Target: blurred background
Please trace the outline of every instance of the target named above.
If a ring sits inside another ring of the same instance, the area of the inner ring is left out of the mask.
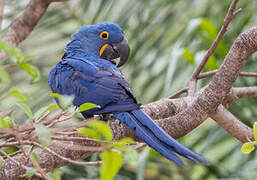
[[[215,37],[222,24],[231,0],[143,0],[71,0],[64,3],[52,3],[50,7],[32,33],[19,47],[28,55],[37,57],[31,63],[39,68],[41,77],[38,82],[31,84],[30,78],[25,72],[15,68],[9,69],[11,81],[7,82],[0,82],[0,95],[8,91],[11,87],[15,87],[20,91],[28,96],[27,102],[34,112],[44,105],[53,104],[53,99],[49,96],[50,90],[47,82],[50,68],[60,61],[71,35],[83,25],[92,24],[104,21],[111,21],[119,24],[124,30],[131,47],[131,54],[128,63],[121,68],[131,86],[133,92],[141,103],[146,103],[166,97],[187,85],[188,80],[194,69],[201,60]],[[208,180],[212,179],[233,180],[244,180],[257,179],[257,161],[255,152],[249,155],[243,155],[240,150],[242,144],[228,134],[210,119],[189,134],[179,140],[192,150],[201,154],[211,162],[211,166],[205,166],[185,160],[186,166],[179,167],[159,155],[155,152],[146,148],[141,149],[138,155],[131,155],[130,164],[125,164],[115,178],[117,180],[141,179],[176,180]],[[241,0],[238,4],[243,10],[232,22],[214,54],[205,67],[205,71],[217,69],[222,62],[231,45],[239,33],[256,24],[257,20],[257,0]],[[250,127],[257,118],[257,101],[253,98],[236,100],[229,110]],[[98,167],[86,167],[71,165],[56,170],[55,174],[65,180],[72,179],[86,179],[90,180],[98,179]],[[6,0],[2,30],[2,34],[13,20],[23,12],[28,0]],[[234,87],[257,85],[257,79],[250,77],[239,77]],[[246,64],[243,71],[257,72],[257,57],[256,52]],[[7,109],[14,106],[16,99],[9,97],[0,103],[0,110]],[[19,109],[15,109],[16,121],[23,122],[24,114]],[[206,85],[210,79],[198,80],[198,89]],[[94,160],[98,158],[96,154],[86,160]]]

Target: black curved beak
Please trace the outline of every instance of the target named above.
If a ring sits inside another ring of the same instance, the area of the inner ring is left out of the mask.
[[[103,52],[100,57],[104,59],[106,59],[112,61],[114,63],[112,60],[117,58],[120,57],[120,61],[118,65],[116,66],[118,67],[123,66],[121,65],[125,64],[128,59],[130,52],[130,48],[128,42],[128,40],[124,37],[122,41],[118,43],[110,44],[108,44],[107,48],[106,46]]]

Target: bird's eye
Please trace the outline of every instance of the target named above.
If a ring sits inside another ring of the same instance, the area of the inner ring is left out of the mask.
[[[104,40],[108,40],[109,36],[109,33],[106,31],[103,32],[99,35],[101,39],[102,38]]]

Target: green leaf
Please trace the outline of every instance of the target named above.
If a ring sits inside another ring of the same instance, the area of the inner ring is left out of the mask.
[[[50,141],[51,141],[52,137],[51,129],[44,125],[40,124],[35,124],[35,131],[37,135],[40,142],[44,148],[47,146]]]
[[[62,96],[60,94],[54,93],[50,93],[51,98],[52,97],[59,98]]]
[[[219,65],[218,62],[214,56],[213,55],[211,56],[210,57],[207,62],[205,66],[205,70],[208,71],[210,71],[218,69]]]
[[[100,155],[101,160],[102,158],[102,163],[100,171],[101,180],[112,180],[113,178],[118,172],[122,165],[122,155],[117,152],[111,151],[105,151],[107,152],[102,152]]]
[[[100,106],[92,103],[85,103],[79,106],[79,110],[80,112],[95,108],[100,108]]]
[[[1,67],[0,68],[0,80],[4,83],[9,83],[10,81],[10,76],[8,72],[6,71]]]
[[[32,177],[37,171],[37,169],[30,167],[26,169],[26,176],[28,177]]]
[[[253,126],[254,137],[257,142],[257,122],[255,122]]]
[[[41,108],[37,111],[34,113],[34,119],[37,120],[38,119],[47,112],[53,109],[58,109],[58,105],[56,104],[52,104]]]
[[[87,137],[97,140],[102,141],[102,137],[99,132],[95,131],[94,129],[88,128],[80,128],[78,131],[78,133]]]
[[[6,128],[9,128],[9,124],[3,119],[5,118],[0,117],[0,124],[1,122],[0,127]]]
[[[1,155],[0,156],[0,168],[1,168],[3,163],[3,159]]]
[[[40,163],[40,160],[38,156],[35,152],[32,152],[31,155],[33,160],[38,164]]]
[[[216,39],[215,38],[217,34],[217,31],[215,27],[212,22],[205,18],[202,18],[200,25],[200,28],[206,32],[207,32],[210,37],[212,37],[212,39]]]
[[[49,176],[50,176],[52,180],[61,180],[61,177],[63,173],[61,169],[60,168],[56,168],[58,169],[54,169],[50,174],[49,172]]]
[[[24,61],[24,62],[28,62],[33,60],[37,58],[36,56],[29,56],[25,58]]]
[[[9,92],[9,94],[15,98],[20,101],[26,101],[26,96],[21,93],[20,94],[20,90],[19,92],[16,88],[12,88]]]
[[[132,138],[124,138],[116,142],[113,142],[112,147],[118,149],[122,151],[126,151],[127,147],[128,149],[127,144],[132,143],[134,142]]]
[[[194,64],[194,54],[192,52],[185,48],[183,54],[182,52],[182,57],[189,62],[189,63]]]
[[[255,142],[247,142],[243,144],[241,150],[242,153],[244,154],[248,154],[252,152],[255,148]]]
[[[33,119],[33,114],[29,106],[24,103],[19,102],[15,104],[20,108],[21,109],[22,109],[25,114],[31,119]]]
[[[37,82],[40,78],[40,73],[37,67],[30,64],[25,63],[21,63],[20,65],[19,63],[19,67],[20,67],[26,71],[32,78],[32,83]]]
[[[109,125],[106,123],[102,121],[98,120],[95,120],[88,122],[87,126],[102,134],[107,141],[111,141],[112,139],[112,131]]]

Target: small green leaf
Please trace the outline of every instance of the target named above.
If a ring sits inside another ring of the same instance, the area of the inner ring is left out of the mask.
[[[255,147],[255,142],[247,142],[243,144],[241,150],[242,153],[244,154],[248,154],[252,152],[255,148],[254,145]]]
[[[3,163],[3,159],[1,155],[0,156],[0,168],[1,168]]]
[[[37,171],[37,169],[30,167],[26,169],[26,176],[28,177],[32,177]]]
[[[113,142],[112,147],[118,149],[122,151],[126,151],[127,147],[128,149],[127,144],[132,143],[134,142],[132,138],[124,138],[116,142]]]
[[[31,155],[33,160],[38,164],[40,163],[40,160],[38,156],[35,152],[32,152]]]
[[[47,127],[47,126],[40,124],[35,124],[35,131],[37,135],[40,142],[44,148],[46,147],[51,140],[52,138],[52,134],[50,128]]]
[[[9,94],[15,98],[20,101],[26,101],[26,96],[24,95],[19,91],[15,88],[12,88],[9,92]]]
[[[29,106],[24,103],[19,102],[15,104],[20,108],[21,109],[22,109],[25,114],[31,119],[33,119],[33,114]]]
[[[79,110],[80,112],[88,110],[95,108],[100,108],[100,106],[92,103],[85,103],[79,106]]]
[[[205,66],[205,70],[208,71],[210,71],[218,69],[219,65],[217,60],[216,59],[213,55],[211,55],[207,62]]]
[[[37,58],[36,56],[27,56],[29,57],[25,57],[24,62],[28,62],[33,60]]]
[[[37,67],[30,64],[25,63],[22,63],[18,65],[27,72],[32,78],[32,83],[37,82],[40,78],[40,73]]]
[[[53,109],[58,109],[58,105],[56,104],[52,104],[41,108],[37,111],[34,113],[34,119],[37,120],[38,119],[47,112]]]
[[[118,172],[122,165],[122,155],[117,152],[111,151],[105,151],[107,152],[102,152],[100,155],[101,160],[102,158],[102,163],[100,171],[101,180],[112,180],[114,177]]]
[[[0,117],[0,124],[1,122],[0,127],[6,128],[9,128],[9,124],[3,119],[5,118]]]
[[[50,174],[49,172],[49,176],[53,179],[51,180],[61,180],[61,177],[63,173],[61,169],[60,168],[56,168],[58,169],[54,169]]]
[[[10,76],[8,72],[6,71],[1,67],[0,68],[0,81],[2,81],[4,83],[9,83],[10,81]]]
[[[257,122],[255,122],[253,126],[254,137],[257,142]]]
[[[54,93],[50,93],[51,98],[52,97],[59,98],[62,96],[60,94]]]
[[[205,18],[203,18],[200,24],[201,29],[208,33],[209,36],[212,37],[213,40],[216,36],[217,34],[217,31],[215,27],[212,22]]]
[[[194,64],[194,54],[190,51],[188,49],[184,49],[184,52],[182,53],[182,57],[189,62],[189,63]]]
[[[109,125],[106,123],[102,121],[98,120],[96,120],[88,122],[87,126],[93,129],[102,134],[107,141],[111,141],[112,139],[112,131]]]
[[[97,140],[102,141],[102,138],[99,132],[95,131],[94,129],[88,128],[80,128],[78,131],[78,133],[87,137]]]

